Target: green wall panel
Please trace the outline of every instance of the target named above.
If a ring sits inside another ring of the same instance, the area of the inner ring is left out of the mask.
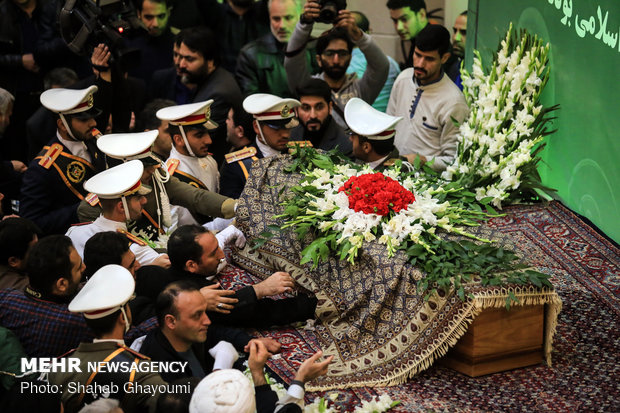
[[[469,0],[467,49],[475,48],[480,51],[485,62],[489,62],[501,39],[505,34],[511,21],[518,28],[524,28],[539,35],[551,44],[550,62],[551,76],[542,98],[544,105],[559,103],[561,107],[553,124],[558,131],[547,139],[547,146],[542,156],[545,163],[538,168],[545,184],[558,190],[556,195],[566,206],[587,217],[616,242],[620,242],[620,116],[620,0]],[[472,50],[468,50],[466,64],[471,68]]]

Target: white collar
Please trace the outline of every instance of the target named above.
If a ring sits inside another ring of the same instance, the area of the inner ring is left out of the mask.
[[[114,339],[99,339],[95,338],[94,340],[93,338],[93,343],[106,342],[113,342],[118,344],[122,346],[125,346],[125,344],[124,340]]]
[[[263,143],[259,140],[259,136],[257,136],[256,139],[256,143],[258,147],[262,153],[264,157],[269,157],[281,154],[281,152]]]
[[[61,137],[58,131],[57,131],[56,135],[59,140],[72,154],[76,156],[81,156],[77,154],[83,153],[87,156],[83,158],[90,162],[89,155],[88,151],[87,151],[85,143],[81,141],[77,141],[67,140]]]
[[[373,170],[384,162],[389,156],[389,154],[384,157],[378,160],[370,162],[368,162],[368,164]]]
[[[126,230],[127,229],[126,224],[125,222],[115,221],[107,218],[102,215],[100,215],[94,222],[107,229],[109,228]]]

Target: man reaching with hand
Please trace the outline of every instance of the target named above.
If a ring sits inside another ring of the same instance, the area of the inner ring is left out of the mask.
[[[267,298],[294,290],[294,279],[286,272],[276,272],[262,282],[233,291],[221,289],[214,277],[227,265],[224,253],[215,235],[199,225],[187,225],[180,227],[170,235],[167,247],[171,264],[169,281],[189,279],[197,283],[207,302],[207,314],[211,321],[229,326],[264,328],[274,325],[282,325],[314,318],[314,313],[317,302],[316,298],[301,294],[293,298],[274,300]]]

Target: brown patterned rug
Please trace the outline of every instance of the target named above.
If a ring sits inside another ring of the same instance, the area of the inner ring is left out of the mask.
[[[332,257],[312,271],[309,264],[302,266],[298,264],[301,250],[313,240],[310,235],[300,242],[293,231],[281,232],[254,252],[248,248],[233,253],[233,260],[237,266],[263,278],[278,270],[289,272],[301,287],[314,293],[319,300],[314,334],[325,354],[336,356],[327,374],[306,387],[310,390],[323,390],[370,386],[388,386],[403,383],[421,371],[426,369],[463,335],[470,323],[483,308],[503,307],[509,290],[516,295],[521,305],[546,304],[546,322],[545,353],[549,363],[552,340],[562,303],[555,292],[528,286],[484,287],[475,282],[467,285],[467,292],[474,296],[463,302],[452,293],[437,295],[425,302],[423,293],[416,292],[416,282],[424,275],[408,263],[406,254],[400,250],[393,258],[388,258],[384,246],[370,243],[361,250],[356,264],[352,265]],[[262,160],[254,165],[237,209],[237,225],[249,240],[256,238],[271,225],[282,226],[282,221],[272,218],[283,211],[279,201],[279,192],[297,184],[302,176],[282,172],[290,162],[289,156],[280,156]],[[477,229],[478,234],[498,241],[509,248],[513,247],[511,237],[486,224]]]

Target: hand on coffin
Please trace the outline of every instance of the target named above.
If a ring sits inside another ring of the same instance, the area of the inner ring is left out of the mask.
[[[258,299],[293,291],[294,283],[293,279],[287,272],[276,272],[265,280],[253,286]]]

